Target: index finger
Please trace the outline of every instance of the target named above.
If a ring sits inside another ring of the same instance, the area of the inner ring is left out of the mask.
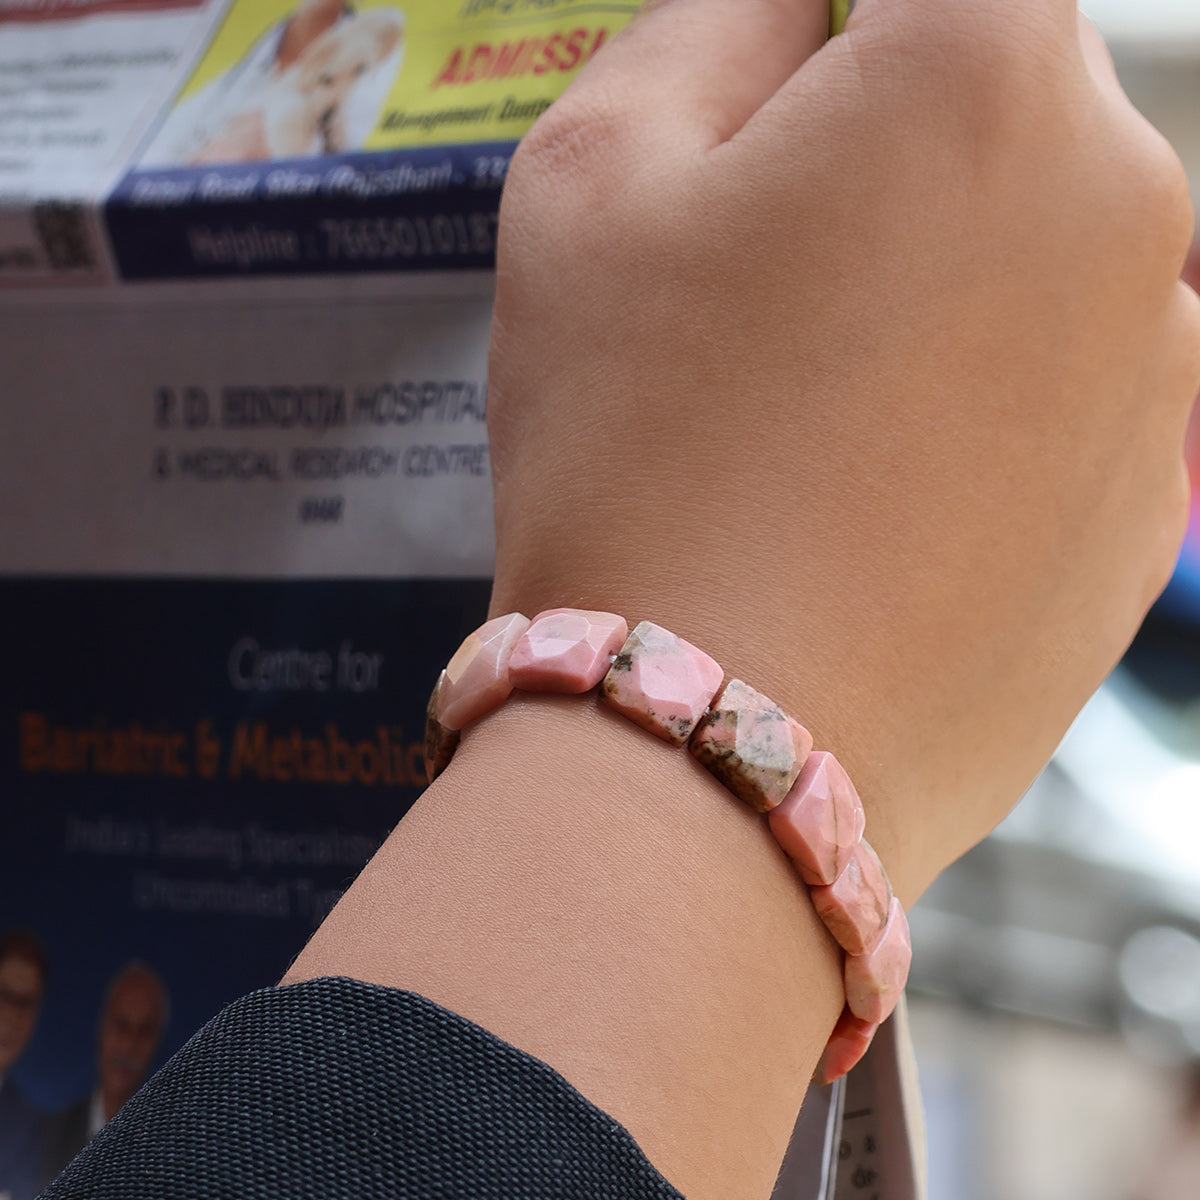
[[[664,134],[684,150],[705,150],[730,138],[825,41],[829,32],[830,0],[659,0],[646,6],[597,56],[566,93],[563,109],[579,104],[612,117],[643,121],[647,138],[661,138]]]

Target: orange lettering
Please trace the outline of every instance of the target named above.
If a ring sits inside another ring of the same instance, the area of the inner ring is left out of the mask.
[[[229,767],[229,777],[235,779],[240,778],[243,769],[255,773],[261,778],[266,778],[269,773],[269,766],[266,727],[260,722],[254,725],[253,734],[249,732],[245,723],[239,723],[235,728]]]
[[[43,715],[36,713],[21,713],[19,720],[20,754],[19,760],[22,771],[33,772],[42,770],[49,766],[48,723]]]

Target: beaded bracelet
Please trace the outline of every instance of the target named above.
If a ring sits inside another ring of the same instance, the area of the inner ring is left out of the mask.
[[[846,1003],[817,1067],[816,1080],[827,1084],[850,1070],[866,1051],[878,1026],[892,1013],[903,991],[912,954],[907,920],[876,854],[863,838],[865,819],[862,803],[847,774],[831,753],[813,750],[811,734],[766,697],[738,679],[725,680],[723,669],[703,651],[651,622],[641,621],[630,634],[624,618],[608,613],[558,607],[538,614],[532,621],[517,612],[492,619],[467,637],[440,675],[428,704],[425,749],[427,774],[431,782],[449,763],[465,726],[499,706],[516,689],[579,695],[597,689],[605,703],[673,746],[685,746],[734,795],[768,817],[770,830],[808,888],[815,910],[845,954],[843,973]]]

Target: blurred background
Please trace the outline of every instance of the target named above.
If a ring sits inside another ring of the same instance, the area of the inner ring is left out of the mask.
[[[1046,772],[996,834],[943,875],[914,911],[913,1024],[927,1112],[930,1155],[930,1200],[1191,1200],[1200,1195],[1200,416],[1192,429],[1193,521],[1176,576],[1121,666],[1081,714]],[[1082,0],[1080,6],[1104,32],[1131,100],[1174,144],[1200,196],[1200,0]],[[1188,266],[1192,284],[1200,287],[1200,257]]]
[[[150,400],[254,382],[397,388],[438,380],[482,395],[490,281],[449,283],[449,277],[405,291],[398,273],[311,281],[235,280],[245,292],[202,291],[193,275],[167,262],[161,291],[99,287],[80,212],[62,189],[60,159],[45,161],[54,203],[16,212],[0,188],[0,269],[37,278],[0,312],[7,328],[0,378],[6,396],[36,396],[38,438],[6,430],[6,515],[33,511],[20,462],[47,463],[43,494],[70,494],[85,532],[60,558],[30,557],[17,515],[0,522],[0,574],[61,578],[0,579],[11,627],[24,630],[7,657],[4,702],[46,711],[62,724],[169,719],[180,729],[209,718],[226,731],[247,718],[374,737],[380,702],[372,694],[268,699],[230,689],[225,658],[248,630],[276,645],[368,646],[405,667],[407,695],[393,732],[419,730],[429,681],[486,606],[487,539],[477,518],[491,491],[485,472],[427,500],[433,475],[350,492],[346,524],[295,529],[303,485],[263,484],[241,508],[214,483],[133,485],[125,459],[186,444],[176,428],[148,430]],[[1200,1196],[1200,419],[1192,429],[1193,523],[1174,579],[1123,663],[1081,715],[1048,769],[993,837],[945,873],[913,912],[912,1018],[928,1118],[931,1200],[1197,1200]],[[0,927],[35,927],[55,966],[39,1028],[11,1076],[43,1107],[58,1109],[91,1086],[98,1009],[113,971],[127,958],[150,959],[171,988],[171,1018],[160,1057],[225,1001],[273,978],[420,786],[407,776],[393,790],[289,791],[285,812],[271,781],[31,779],[0,754],[1,814],[22,837],[0,836]],[[1081,0],[1106,37],[1129,97],[1175,146],[1200,197],[1200,0]],[[256,845],[264,829],[296,844],[336,822],[345,857],[246,864],[220,848]],[[424,451],[483,436],[467,408],[463,424],[389,432],[387,445]],[[163,1],[155,30],[179,23],[176,50],[184,63],[212,23],[206,9]],[[149,839],[167,797],[181,836],[152,856],[120,838]],[[256,433],[254,445],[284,454],[323,435],[287,429]],[[47,281],[55,271],[81,285],[56,309]],[[291,9],[295,0],[229,5],[252,16]],[[242,912],[242,901],[282,896],[280,912]],[[346,444],[371,445],[382,435],[368,428],[338,434]],[[162,98],[139,82],[127,94],[156,112]],[[474,158],[497,187],[504,157]],[[406,80],[419,42],[413,0]],[[75,337],[79,356],[39,352]],[[241,445],[236,429],[213,434],[214,444]],[[123,170],[130,152],[114,137],[113,159]],[[119,512],[123,538],[110,538],[105,522]],[[593,6],[629,15],[630,1]],[[1188,270],[1200,286],[1200,254]]]

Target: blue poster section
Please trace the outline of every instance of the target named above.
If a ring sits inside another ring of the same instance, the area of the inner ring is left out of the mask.
[[[94,1087],[99,1019],[110,981],[134,959],[159,973],[169,995],[169,1017],[155,1061],[160,1062],[224,1002],[277,980],[320,919],[424,787],[420,747],[428,689],[460,639],[484,619],[489,585],[485,581],[205,582],[199,581],[10,579],[0,582],[9,641],[3,680],[2,819],[0,823],[0,934],[23,926],[43,943],[50,968],[35,1033],[11,1073],[26,1094],[43,1108],[60,1109]]]
[[[510,141],[463,146],[359,153],[197,167],[134,170],[124,177],[105,204],[107,230],[121,277],[128,280],[492,268],[500,190],[516,143]]]

